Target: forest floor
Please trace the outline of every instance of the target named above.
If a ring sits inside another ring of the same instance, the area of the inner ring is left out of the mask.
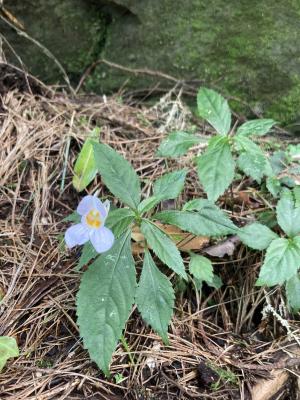
[[[193,125],[198,133],[210,135],[209,129],[193,116],[182,102],[177,90],[168,93],[155,106],[147,107],[140,103],[122,102],[119,95],[107,98],[98,96],[71,96],[47,87],[11,67],[1,65],[0,85],[0,334],[16,337],[20,350],[20,357],[10,360],[0,376],[0,400],[94,399],[127,400],[208,399],[299,400],[299,391],[300,323],[286,308],[284,294],[278,287],[270,289],[254,287],[262,257],[234,240],[225,243],[227,247],[213,257],[214,271],[220,275],[224,284],[219,291],[205,286],[200,294],[190,286],[177,288],[176,311],[169,330],[170,343],[167,347],[141,320],[136,310],[132,312],[124,334],[128,347],[119,346],[114,354],[111,367],[111,378],[105,378],[83,348],[76,323],[75,300],[81,274],[74,269],[80,250],[67,252],[62,243],[62,238],[67,225],[62,220],[76,208],[81,195],[77,194],[72,185],[72,168],[82,142],[96,125],[101,128],[101,140],[112,146],[130,160],[145,183],[145,193],[150,192],[153,179],[175,168],[186,166],[190,168],[185,189],[178,202],[203,195],[195,171],[191,166],[190,157],[200,152],[197,147],[186,157],[167,162],[154,154],[161,140],[171,129],[183,130]],[[265,203],[248,181],[236,182],[230,194],[219,199],[224,209],[229,208],[238,220],[246,219],[268,208]],[[92,186],[99,188],[101,196],[110,196],[97,177]],[[204,252],[214,244],[203,241]],[[173,207],[175,203],[169,202],[163,207]],[[135,261],[141,261],[138,253]]]

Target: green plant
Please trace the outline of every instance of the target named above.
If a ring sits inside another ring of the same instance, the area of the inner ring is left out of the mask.
[[[199,92],[197,98],[197,103],[199,116],[208,121],[212,126],[216,130],[217,134],[208,140],[208,145],[206,151],[196,159],[197,168],[199,179],[207,194],[209,200],[216,201],[233,182],[236,166],[246,175],[251,177],[259,183],[264,176],[272,175],[272,171],[268,157],[264,153],[256,143],[249,138],[252,136],[262,136],[268,133],[275,123],[273,119],[260,119],[246,122],[235,130],[234,127],[231,131],[231,112],[228,103],[221,95],[210,89],[202,88]],[[199,143],[201,139],[195,135],[184,132],[173,132],[161,144],[158,150],[158,155],[166,157],[174,157],[185,154],[188,149],[195,144]]]
[[[277,221],[285,236],[281,237],[267,227],[258,223],[254,223],[243,228],[241,228],[238,234],[242,241],[248,246],[257,250],[266,250],[266,254],[260,272],[256,285],[262,286],[263,285],[272,286],[285,284],[288,302],[291,308],[295,310],[300,310],[300,280],[298,272],[300,264],[300,207],[296,205],[294,192],[286,189],[282,193],[276,208]]]
[[[19,350],[15,339],[11,337],[5,336],[0,336],[0,373],[4,367],[5,366],[8,359],[19,356]]]
[[[153,258],[153,254],[163,263],[184,280],[188,279],[181,254],[172,240],[158,225],[156,221],[171,221],[174,225],[181,226],[188,231],[198,235],[225,235],[238,230],[225,213],[208,200],[200,199],[187,203],[181,211],[172,211],[153,214],[153,209],[160,201],[176,198],[182,191],[187,171],[185,169],[165,174],[153,183],[153,195],[149,198],[141,200],[141,185],[138,177],[131,165],[110,147],[101,143],[93,143],[95,163],[104,183],[114,195],[127,204],[128,208],[116,209],[110,212],[104,224],[113,232],[115,239],[113,246],[107,251],[99,255],[89,240],[85,244],[78,265],[78,269],[93,259],[96,259],[83,274],[77,298],[77,308],[78,322],[85,346],[89,351],[91,357],[105,373],[109,373],[108,367],[114,350],[121,336],[134,302],[145,321],[168,343],[167,329],[172,316],[174,304],[174,292],[170,279],[160,271]],[[145,256],[141,275],[137,284],[135,264],[131,251],[131,232],[134,225],[139,226],[144,238]],[[197,275],[195,265],[191,270],[195,277],[202,280],[211,281],[211,276]],[[83,217],[75,213],[68,219],[78,223]]]
[[[300,229],[299,186],[292,190],[281,190],[281,198],[277,205],[277,222],[286,236],[281,237],[267,226],[257,222],[241,228],[234,224],[227,213],[220,209],[214,202],[232,184],[236,166],[259,183],[264,176],[272,177],[274,172],[268,156],[248,137],[252,135],[261,136],[267,133],[274,124],[274,120],[257,120],[248,122],[231,132],[231,115],[227,101],[215,92],[208,89],[201,89],[198,95],[199,114],[217,130],[218,134],[210,139],[206,151],[196,160],[199,177],[209,199],[197,198],[190,200],[179,209],[156,212],[155,208],[162,201],[177,198],[183,190],[188,169],[183,169],[164,174],[152,183],[153,191],[150,197],[142,199],[141,182],[132,165],[113,149],[93,138],[80,154],[76,173],[83,185],[74,185],[80,191],[89,184],[96,171],[100,173],[103,184],[126,206],[109,211],[109,201],[101,202],[95,195],[82,198],[77,210],[67,219],[77,224],[67,230],[65,237],[68,248],[78,244],[84,244],[77,268],[78,270],[93,261],[83,273],[77,298],[77,309],[78,323],[85,347],[94,361],[108,375],[112,355],[119,341],[134,304],[145,321],[168,343],[168,326],[172,317],[175,297],[170,273],[164,274],[160,269],[157,261],[163,264],[183,282],[192,281],[199,290],[204,282],[218,289],[222,283],[214,273],[211,261],[199,254],[189,252],[190,259],[188,275],[181,254],[173,240],[161,227],[161,223],[175,226],[194,235],[217,237],[237,234],[247,246],[260,251],[267,249],[257,284],[270,286],[285,284],[290,309],[300,310],[299,292],[300,282],[298,271],[300,263]],[[200,141],[197,137],[188,133],[178,132],[169,136],[160,146],[159,153],[178,157]],[[131,237],[134,228],[139,228],[142,236],[141,243],[144,249],[144,257],[141,273],[137,276],[135,261],[132,254]]]

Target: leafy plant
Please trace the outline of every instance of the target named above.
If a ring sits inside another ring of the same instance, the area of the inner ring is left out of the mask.
[[[100,130],[97,128],[95,128],[88,137],[85,141],[77,159],[74,168],[73,185],[78,192],[80,192],[86,188],[89,184],[95,177],[97,172],[95,165],[93,150],[93,143],[97,143]]]
[[[199,116],[210,123],[217,133],[217,135],[208,140],[208,145],[206,151],[197,158],[196,162],[199,179],[205,190],[209,200],[216,201],[225,191],[233,181],[236,168],[237,167],[244,173],[260,183],[263,177],[272,175],[272,169],[268,158],[261,149],[250,137],[252,136],[261,137],[268,133],[275,123],[273,119],[260,119],[247,122],[243,124],[235,131],[231,129],[231,122],[232,118],[230,109],[227,101],[219,94],[213,90],[205,88],[199,90],[197,98],[197,104]],[[194,144],[193,140],[201,140],[195,135],[185,133],[184,137],[176,133],[171,133],[167,139],[163,142],[159,148],[159,155],[166,157],[172,157],[185,154],[188,149]],[[191,145],[187,146],[187,139]],[[172,146],[173,143],[176,142],[176,146]]]
[[[4,367],[5,366],[8,359],[19,356],[19,350],[15,339],[11,337],[5,336],[0,336],[0,373]]]
[[[300,299],[297,291],[299,288],[299,279],[298,270],[300,266],[300,207],[295,203],[295,192],[285,189],[282,194],[281,198],[277,205],[276,212],[278,224],[287,237],[280,237],[274,232],[264,225],[257,223],[252,224],[240,229],[238,234],[242,241],[248,246],[257,250],[262,250],[266,249],[266,255],[260,271],[259,277],[256,284],[260,286],[265,285],[270,286],[286,284],[286,290],[288,301],[292,309],[296,310],[300,308]]]
[[[299,287],[300,279],[298,272],[300,264],[300,193],[297,185],[293,191],[276,186],[277,172],[274,163],[250,137],[264,136],[276,122],[270,119],[262,119],[246,122],[236,129],[231,126],[232,117],[227,100],[212,90],[203,88],[198,93],[197,100],[199,115],[210,123],[218,133],[209,140],[206,151],[196,159],[198,175],[209,199],[197,198],[190,200],[180,209],[157,211],[156,206],[163,201],[177,198],[183,190],[188,169],[183,169],[164,174],[152,184],[153,192],[149,197],[142,199],[142,184],[132,165],[113,149],[93,138],[82,156],[75,174],[85,176],[86,170],[92,170],[87,179],[81,179],[83,188],[90,182],[95,170],[100,174],[102,181],[114,196],[124,204],[124,208],[118,208],[109,212],[109,201],[102,202],[95,196],[87,196],[81,200],[76,212],[66,219],[76,224],[67,230],[65,236],[66,243],[70,248],[77,244],[84,244],[77,268],[78,270],[91,263],[82,274],[77,300],[78,323],[83,342],[91,357],[107,376],[112,356],[120,340],[127,321],[135,304],[144,321],[158,333],[166,344],[168,343],[168,327],[172,317],[175,296],[172,276],[182,283],[192,280],[198,290],[204,282],[217,290],[223,283],[214,273],[212,263],[208,258],[188,250],[190,261],[187,271],[180,251],[177,247],[172,236],[161,228],[166,224],[172,225],[183,232],[199,236],[212,237],[238,235],[244,244],[258,251],[267,250],[256,285],[285,285],[289,305],[292,310],[300,309]],[[237,168],[258,182],[267,177],[266,185],[281,196],[276,208],[276,222],[272,210],[264,216],[267,226],[258,221],[240,228],[233,223],[228,213],[222,210],[215,202],[233,182]],[[177,157],[184,154],[193,146],[201,142],[202,138],[186,132],[173,132],[160,145],[159,152],[162,156]],[[143,247],[144,257],[141,272],[137,273],[136,266],[132,251],[131,239],[137,228],[140,236],[139,245]],[[277,225],[282,229],[281,236],[271,229]],[[160,263],[165,266],[164,270],[159,269]],[[90,152],[91,145],[93,150],[93,158]]]
[[[174,291],[170,278],[159,270],[153,255],[184,280],[188,279],[182,257],[174,242],[160,227],[157,221],[169,222],[197,235],[212,235],[216,236],[234,232],[238,229],[225,214],[215,204],[203,199],[196,199],[186,204],[182,211],[170,211],[153,214],[152,210],[160,201],[176,198],[182,192],[187,171],[184,169],[165,174],[153,183],[153,195],[146,199],[141,200],[141,183],[132,166],[121,156],[110,147],[101,143],[93,143],[95,164],[103,181],[114,195],[129,207],[112,210],[107,216],[106,210],[101,218],[101,210],[106,204],[91,196],[87,196],[80,203],[75,213],[68,219],[78,224],[66,230],[66,241],[70,248],[75,244],[70,238],[69,230],[77,227],[85,230],[80,238],[76,236],[76,244],[85,243],[77,268],[81,268],[92,260],[94,261],[83,274],[77,298],[77,307],[78,323],[83,341],[91,357],[108,376],[111,358],[119,340],[134,303],[143,318],[162,338],[168,344],[168,326],[172,316],[174,304]],[[142,234],[145,255],[142,271],[137,283],[136,270],[131,248],[131,234],[134,226],[139,226]],[[88,240],[89,235],[95,235],[94,229],[103,229],[104,221],[107,228],[112,230],[115,239],[112,246],[99,255],[93,241]],[[198,270],[193,261],[190,271],[199,281],[206,281],[213,286],[218,284],[211,273]],[[91,209],[88,203],[95,204],[96,209]]]

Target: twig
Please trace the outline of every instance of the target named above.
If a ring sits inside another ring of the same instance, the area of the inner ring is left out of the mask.
[[[0,11],[2,12],[2,16],[0,12],[0,18],[8,25],[17,32],[18,35],[25,38],[34,44],[40,49],[41,49],[44,54],[54,62],[62,74],[65,81],[70,91],[73,95],[75,95],[75,91],[71,85],[69,78],[63,66],[62,65],[50,50],[48,49],[37,40],[30,36],[23,30],[11,22],[5,17],[3,15],[3,6],[0,5]]]
[[[168,74],[158,71],[151,70],[147,68],[139,68],[135,69],[131,68],[103,59],[99,59],[91,64],[86,70],[82,76],[75,90],[75,93],[79,93],[78,92],[86,79],[91,73],[97,65],[104,64],[110,67],[117,69],[136,75],[149,75],[149,76],[162,78],[179,84],[179,83],[183,84],[184,81],[176,78]]]

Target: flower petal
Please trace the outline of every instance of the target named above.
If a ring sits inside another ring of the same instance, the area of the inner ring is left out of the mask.
[[[103,226],[102,228],[95,230],[90,231],[90,240],[93,246],[98,253],[102,253],[108,251],[112,246],[114,242],[114,236],[111,230]]]
[[[109,200],[105,200],[103,204],[104,207],[106,211],[106,215],[108,215],[110,208],[110,202]]]
[[[68,228],[65,234],[65,241],[68,248],[72,248],[76,245],[81,245],[85,243],[89,240],[89,232],[81,223],[72,226]]]
[[[90,195],[86,195],[80,202],[77,208],[77,212],[82,216],[87,214],[93,209],[97,209],[100,213],[103,219],[105,219],[107,215],[107,212],[105,207],[101,201],[95,196]]]

